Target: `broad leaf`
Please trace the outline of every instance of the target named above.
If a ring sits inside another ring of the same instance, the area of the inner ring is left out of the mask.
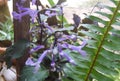
[[[13,45],[7,48],[7,49],[4,56],[7,64],[8,68],[10,67],[12,63],[10,62],[14,59],[17,59],[21,57],[25,54],[26,50],[29,46],[30,42],[27,40],[23,39],[21,40],[20,40]]]
[[[40,69],[37,73],[34,73],[35,68],[34,67],[26,66],[23,68],[23,72],[22,70],[20,81],[44,81],[45,79],[46,78],[47,78],[49,73],[48,70],[41,68]]]

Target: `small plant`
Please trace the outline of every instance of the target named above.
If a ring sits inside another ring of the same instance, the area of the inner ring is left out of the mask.
[[[13,31],[13,23],[11,19],[12,18],[6,17],[7,19],[7,21],[3,23],[0,23],[0,40],[12,40],[13,41],[14,34]]]

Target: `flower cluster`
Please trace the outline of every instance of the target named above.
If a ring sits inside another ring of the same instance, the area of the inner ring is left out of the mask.
[[[56,55],[60,57],[61,61],[63,59],[65,59],[70,63],[74,65],[76,65],[75,61],[70,57],[68,53],[63,50],[68,49],[71,51],[75,51],[82,55],[82,56],[86,56],[86,52],[83,50],[82,49],[87,43],[85,39],[82,44],[79,46],[75,46],[66,42],[68,40],[76,41],[77,39],[78,38],[74,35],[64,35],[60,36],[60,37],[57,35],[59,38],[56,39],[56,44],[53,46],[54,43],[52,44],[51,45],[48,49],[44,50],[45,51],[41,54],[40,55],[38,59],[36,60],[38,61],[33,61],[32,59],[34,58],[31,57],[30,56],[26,62],[26,65],[35,66],[35,71],[39,70],[37,69],[40,68],[40,65],[44,58],[48,56],[47,55],[51,56],[51,67],[55,69],[57,65],[56,64],[55,55],[56,57]],[[38,51],[40,49],[44,48],[44,46],[43,45],[39,46],[39,45],[34,48],[32,48],[30,52],[32,53]]]
[[[28,8],[23,7],[21,4],[25,2],[25,0],[22,0],[20,5],[19,3],[18,5],[18,2],[16,5],[18,9],[18,13],[15,11],[13,11],[12,16],[13,14],[13,18],[20,21],[21,22],[22,17],[27,16],[25,15],[29,15],[31,17],[31,21],[34,22],[35,17],[36,18],[39,11],[37,10],[35,10]],[[32,2],[34,5],[35,1],[35,0],[33,0]]]
[[[35,21],[35,19],[38,19],[39,21],[36,27],[35,25],[29,33],[33,33],[32,32],[36,33],[34,29],[34,27],[37,28],[39,32],[38,33],[40,37],[40,41],[42,41],[30,50],[30,54],[31,54],[29,58],[27,59],[26,64],[26,65],[30,66],[34,66],[35,67],[35,71],[36,73],[39,69],[42,62],[44,62],[44,59],[47,57],[49,57],[50,61],[50,67],[54,70],[52,71],[56,71],[60,63],[64,60],[67,62],[65,63],[70,63],[74,65],[76,65],[75,61],[72,58],[69,53],[65,52],[65,50],[68,50],[72,52],[77,52],[83,56],[86,56],[86,52],[83,50],[81,49],[87,44],[86,40],[83,40],[82,44],[80,46],[76,46],[70,41],[77,42],[77,36],[72,34],[66,34],[63,32],[68,30],[64,30],[59,31],[59,26],[61,26],[62,25],[55,25],[49,26],[47,22],[46,23],[47,19],[43,19],[45,20],[41,21],[41,15],[43,15],[47,17],[48,18],[57,17],[55,16],[62,15],[63,17],[63,8],[60,6],[55,6],[58,8],[53,8],[43,9],[46,11],[43,13],[38,13],[42,11],[43,10],[34,10],[29,8],[25,8],[21,5],[20,4],[16,4],[16,5],[18,8],[18,13],[14,11],[13,14],[14,19],[21,21],[22,17],[29,15],[31,18],[33,24]],[[39,53],[38,56],[38,58],[34,58],[32,55],[32,54],[36,52]],[[32,5],[36,5],[36,0],[32,0]],[[49,35],[48,32],[44,32],[47,30],[51,32],[50,33]],[[23,3],[27,0],[22,0],[21,4],[22,3]],[[56,31],[54,27],[58,28],[58,32],[57,29]],[[50,41],[48,39],[52,40],[52,42],[48,43]],[[38,60],[33,60],[36,59]],[[60,27],[62,28],[64,27]],[[48,42],[46,42],[47,40]],[[63,23],[62,24],[63,26]],[[41,52],[38,52],[39,51]]]

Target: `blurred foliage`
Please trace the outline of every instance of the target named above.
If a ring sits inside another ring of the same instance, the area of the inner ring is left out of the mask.
[[[18,41],[13,45],[7,48],[7,49],[4,55],[4,58],[6,62],[8,68],[10,68],[12,65],[12,60],[17,59],[23,56],[27,50],[30,44],[30,42],[29,41],[25,39],[22,39]]]
[[[13,23],[11,19],[12,18],[6,17],[7,19],[7,21],[3,23],[0,22],[0,40],[9,40],[13,41],[14,36],[13,27]]]
[[[21,74],[23,75],[21,75],[22,79],[21,77],[20,81],[42,81],[49,75],[49,71],[46,69],[41,67],[37,73],[33,73],[34,67],[25,66]],[[32,76],[32,77],[31,78],[31,76]]]

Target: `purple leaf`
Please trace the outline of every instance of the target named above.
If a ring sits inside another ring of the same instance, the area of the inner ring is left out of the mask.
[[[78,27],[80,23],[81,19],[78,15],[74,14],[73,15],[73,20],[75,24],[75,27]]]

